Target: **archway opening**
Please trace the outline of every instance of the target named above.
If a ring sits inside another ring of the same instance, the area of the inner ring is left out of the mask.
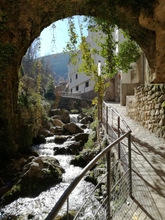
[[[7,155],[18,150],[18,143],[19,133],[17,132],[18,128],[17,96],[18,92],[18,73],[21,60],[27,49],[44,28],[51,24],[52,22],[75,15],[82,15],[93,16],[102,18],[106,20],[113,20],[120,27],[124,29],[128,29],[133,39],[135,39],[146,53],[152,72],[155,72],[156,54],[156,37],[164,33],[157,29],[157,36],[155,28],[142,25],[139,23],[139,19],[143,10],[148,12],[148,8],[151,9],[153,5],[158,7],[153,4],[149,4],[149,6],[146,10],[146,1],[144,7],[144,1],[139,1],[137,6],[136,1],[132,1],[128,4],[125,4],[125,1],[113,4],[111,1],[94,1],[66,0],[60,1],[49,0],[45,1],[29,1],[24,4],[24,2],[20,1],[8,3],[3,3],[2,8],[3,13],[1,25],[1,51],[4,51],[0,55],[1,65],[0,63],[1,75],[0,87],[1,91],[0,100],[1,104],[0,109],[0,146],[4,146],[0,150],[0,155]],[[159,65],[157,69],[162,71],[161,61],[160,57],[163,58],[163,52],[159,47],[161,54],[157,64]],[[143,14],[146,19],[153,18],[154,10],[151,10],[151,14],[147,15]],[[148,40],[144,42],[144,38]],[[157,79],[160,80],[159,76]]]

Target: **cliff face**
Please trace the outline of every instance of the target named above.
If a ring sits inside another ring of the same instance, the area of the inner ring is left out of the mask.
[[[69,16],[81,14],[101,17],[112,21],[122,28],[128,30],[132,38],[136,40],[146,54],[151,70],[151,81],[157,83],[165,83],[165,64],[164,60],[165,56],[165,40],[165,0],[151,0],[148,4],[148,1],[124,0],[96,0],[47,0],[26,0],[28,1],[20,0],[15,1],[11,0],[1,0],[0,17],[0,104],[0,146],[4,146],[0,148],[0,154],[5,151],[5,154],[9,154],[10,150],[13,149],[17,150],[17,145],[15,138],[17,131],[17,103],[18,81],[18,71],[21,60],[27,49],[36,37],[38,37],[42,30],[53,22],[65,18]]]

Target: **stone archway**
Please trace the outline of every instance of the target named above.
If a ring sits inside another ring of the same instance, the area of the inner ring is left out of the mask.
[[[165,19],[164,15],[165,9],[165,0],[154,0],[150,1],[149,9],[144,5],[143,0],[138,1],[139,6],[138,10],[135,6],[136,1],[130,1],[98,0],[27,0],[26,2],[23,0],[12,1],[5,0],[1,0],[0,19],[0,153],[10,154],[11,151],[17,151],[17,140],[18,136],[17,129],[17,103],[18,81],[18,72],[22,57],[35,38],[39,36],[40,32],[47,26],[56,21],[74,15],[84,15],[97,16],[106,19],[111,19],[120,27],[128,30],[132,38],[136,40],[145,53],[151,69],[152,79],[153,82],[165,82],[165,64],[164,60],[165,56],[164,46],[165,24],[164,26]]]

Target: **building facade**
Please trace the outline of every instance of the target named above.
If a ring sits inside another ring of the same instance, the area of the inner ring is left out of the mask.
[[[78,73],[78,67],[81,63],[81,51],[78,51],[77,54],[78,59],[78,63],[75,65],[72,64],[71,60],[69,60],[68,65],[68,77],[69,93],[86,93],[92,91],[93,91],[94,83],[94,81],[88,76],[84,73]]]
[[[82,62],[81,57],[81,52],[80,49],[77,53],[78,63],[75,65],[72,64],[71,60],[69,60],[68,65],[68,79],[69,93],[75,94],[76,93],[82,94],[80,95],[83,97],[93,98],[97,95],[96,94],[94,91],[94,87],[95,83],[92,78],[91,76],[86,75],[86,73],[82,72],[83,73],[78,73],[78,66],[81,65]],[[88,31],[88,35],[86,38],[87,43],[89,44],[91,49],[96,48],[94,49],[98,50],[100,49],[96,42],[96,39],[100,39],[100,34],[102,33],[96,32],[92,32]],[[100,61],[103,66],[105,62],[105,59],[101,56],[97,54],[93,54],[92,57],[96,65],[97,65],[99,60]]]

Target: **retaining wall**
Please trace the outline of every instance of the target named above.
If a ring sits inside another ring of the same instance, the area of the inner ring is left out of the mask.
[[[140,86],[134,89],[134,96],[127,96],[126,99],[126,106],[128,115],[133,119],[142,123],[143,126],[152,132],[156,133],[157,136],[165,139],[165,87],[164,83],[159,85],[154,85]]]

